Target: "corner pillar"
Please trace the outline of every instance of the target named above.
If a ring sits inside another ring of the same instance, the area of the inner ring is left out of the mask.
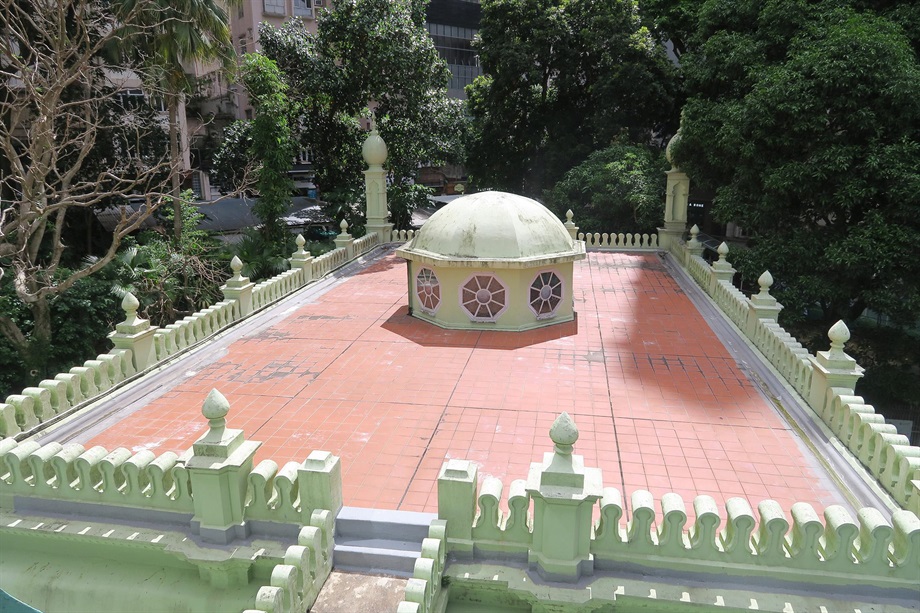
[[[368,169],[364,171],[366,194],[366,225],[367,233],[377,233],[381,243],[389,241],[392,232],[393,224],[387,222],[389,215],[386,192],[386,172],[382,166],[388,155],[386,145],[374,125],[362,148],[362,154],[365,161],[368,165]]]
[[[229,411],[229,404],[224,396],[214,388],[204,402],[202,413],[209,421],[209,430],[193,444],[192,453],[186,464],[190,477],[193,495],[194,513],[192,527],[205,541],[227,544],[238,538],[245,538],[249,531],[244,519],[244,513],[249,474],[252,470],[254,457],[261,443],[252,441],[246,441],[241,430],[227,429],[225,417]]]
[[[542,463],[532,463],[527,480],[526,488],[534,503],[532,546],[528,553],[529,564],[545,579],[552,581],[576,582],[584,575],[592,575],[594,570],[594,559],[590,551],[593,506],[603,493],[601,470],[594,468],[585,468],[583,456],[571,454],[579,431],[567,413],[562,413],[553,424],[549,434],[555,445],[555,452],[546,452]]]

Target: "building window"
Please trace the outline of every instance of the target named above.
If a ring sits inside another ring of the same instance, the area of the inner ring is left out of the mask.
[[[293,12],[294,16],[307,17],[312,17],[313,13],[312,6],[312,2],[309,0],[293,0]]]
[[[460,299],[461,305],[473,321],[484,322],[495,322],[507,307],[507,290],[503,283],[494,275],[479,274],[474,275],[463,284],[460,289]]]
[[[251,108],[247,108],[244,112],[246,120],[252,120],[253,118],[253,111]]]
[[[553,271],[540,272],[530,286],[529,295],[529,306],[538,319],[546,319],[554,316],[559,305],[562,301],[562,281]]]
[[[240,55],[241,57],[247,53],[247,41],[245,36],[239,38],[238,42]]]
[[[435,273],[430,268],[422,268],[416,277],[416,290],[417,296],[421,310],[429,314],[434,315],[439,307],[441,298],[439,281]]]
[[[263,0],[263,10],[265,14],[274,15],[285,15],[285,4],[284,0]]]

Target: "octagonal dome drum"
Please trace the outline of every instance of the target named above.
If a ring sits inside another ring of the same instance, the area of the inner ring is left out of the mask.
[[[409,307],[412,315],[446,328],[463,329],[523,330],[572,320],[574,316],[572,286],[573,261],[585,258],[584,242],[572,239],[562,222],[540,203],[518,195],[491,191],[468,195],[456,199],[435,213],[416,234],[414,238],[396,252],[409,262]]]

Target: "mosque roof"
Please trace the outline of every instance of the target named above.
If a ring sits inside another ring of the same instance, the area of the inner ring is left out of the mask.
[[[468,195],[455,199],[432,215],[411,241],[402,250],[400,255],[419,256],[442,260],[479,260],[483,263],[506,260],[530,260],[554,257],[577,259],[584,256],[583,248],[572,239],[562,222],[540,202],[518,195],[496,191],[487,191]]]

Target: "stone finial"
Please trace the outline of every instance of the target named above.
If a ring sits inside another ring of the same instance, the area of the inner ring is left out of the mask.
[[[298,249],[297,253],[301,254],[304,253],[303,247],[305,246],[306,242],[302,235],[303,234],[298,234],[295,240],[295,243]]]
[[[208,420],[210,429],[214,436],[219,439],[226,426],[226,416],[229,412],[230,406],[226,398],[216,389],[212,389],[203,403],[202,412],[203,416]]]
[[[236,281],[241,281],[242,279],[241,271],[243,267],[243,263],[238,256],[234,255],[230,263],[230,267],[234,274],[231,280]]]
[[[719,258],[720,262],[726,262],[726,256],[728,255],[729,251],[728,245],[724,242],[722,242],[717,249],[717,253],[719,254]]]
[[[673,159],[673,149],[675,145],[679,142],[681,138],[681,133],[679,128],[678,130],[674,135],[669,141],[666,147],[665,151],[665,155],[667,160],[672,166],[672,168],[677,169]]]
[[[126,318],[125,323],[132,325],[138,320],[136,313],[140,305],[140,304],[136,297],[130,292],[127,292],[124,297],[121,304],[121,307],[125,313]]]
[[[831,341],[829,357],[836,359],[840,359],[845,357],[844,348],[845,343],[850,339],[850,332],[843,320],[839,320],[828,330],[828,337]]]
[[[339,226],[340,224],[341,235],[347,235],[348,225],[347,221],[344,219],[340,222]]]
[[[758,282],[760,289],[760,295],[766,297],[764,296],[769,296],[769,291],[774,282],[774,280],[768,269],[758,278]]]
[[[381,166],[386,160],[388,156],[388,152],[385,142],[380,136],[372,118],[372,126],[369,134],[362,146],[362,155],[366,163],[370,166]]]
[[[573,447],[579,436],[578,430],[574,422],[567,412],[563,412],[556,419],[551,427],[549,434],[551,439],[555,445],[555,450],[558,454],[565,455],[571,455],[573,451]]]
[[[573,223],[573,212],[570,208],[566,212],[566,217],[567,223]]]

